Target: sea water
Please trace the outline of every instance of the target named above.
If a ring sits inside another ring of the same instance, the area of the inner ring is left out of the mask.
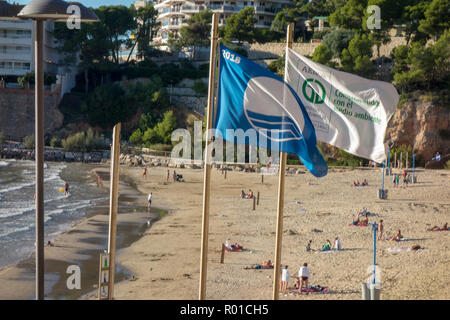
[[[35,206],[34,202],[35,186],[35,165],[33,161],[0,160],[0,269],[15,263],[20,260],[26,258],[34,251],[35,237]],[[52,240],[62,232],[68,230],[73,225],[87,216],[89,209],[94,206],[106,203],[108,196],[107,190],[97,187],[95,182],[90,175],[89,169],[87,165],[76,163],[62,163],[46,162],[44,166],[44,219],[45,243]],[[67,195],[60,191],[66,182],[69,184],[69,191]]]

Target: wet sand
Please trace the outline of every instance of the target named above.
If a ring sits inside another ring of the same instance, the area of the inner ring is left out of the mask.
[[[88,213],[88,217],[57,237],[53,242],[54,246],[45,248],[45,291],[46,299],[76,299],[96,288],[98,283],[99,254],[108,247],[108,213],[109,203],[105,202],[94,207]],[[119,188],[119,208],[116,246],[119,254],[122,249],[127,247],[140,238],[148,227],[147,223],[148,219],[157,220],[165,212],[156,208],[149,217],[145,205],[147,198],[127,183],[125,177],[121,177]],[[13,266],[0,271],[0,299],[35,299],[35,262],[34,254]],[[66,269],[71,265],[79,265],[81,272],[81,289],[68,290],[66,282],[69,276]],[[95,169],[103,178],[103,188],[109,188],[109,166]],[[116,264],[116,280],[120,281],[133,276],[119,264]]]

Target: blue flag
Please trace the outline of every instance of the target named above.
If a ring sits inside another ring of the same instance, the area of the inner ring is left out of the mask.
[[[225,140],[234,141],[234,135],[227,134],[227,129],[240,129],[244,130],[255,129],[261,139],[261,134],[270,141],[273,149],[284,152],[297,154],[310,172],[317,177],[326,176],[328,168],[326,163],[316,146],[316,137],[313,125],[301,101],[293,89],[277,75],[240,55],[220,44],[220,72],[218,98],[215,120],[213,127],[220,132]],[[257,145],[261,142],[259,138]]]

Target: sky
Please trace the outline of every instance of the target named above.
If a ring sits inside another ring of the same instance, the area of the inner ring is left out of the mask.
[[[134,0],[75,0],[77,1],[88,7],[92,7],[96,8],[103,5],[124,5],[128,7],[133,3],[136,1]],[[30,0],[8,0],[9,3],[13,3],[15,2],[21,4],[27,4],[32,1]]]

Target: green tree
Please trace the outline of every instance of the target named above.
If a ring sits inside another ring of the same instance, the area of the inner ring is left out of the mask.
[[[142,133],[141,129],[138,128],[138,129],[134,131],[132,135],[131,135],[129,139],[132,144],[138,145],[142,144],[143,133]]]
[[[156,144],[160,143],[165,144],[171,144],[171,138],[172,132],[176,129],[177,125],[176,119],[172,111],[168,111],[163,114],[163,119],[159,122],[152,128],[148,128],[144,133],[142,137],[142,142],[148,147],[152,144]]]
[[[198,13],[193,15],[186,21],[187,25],[181,28],[179,33],[179,37],[175,39],[173,37],[170,41],[170,45],[176,50],[180,50],[182,48],[193,47],[194,51],[193,58],[195,58],[196,47],[208,47],[210,43],[211,22],[213,13],[209,8]]]
[[[127,120],[136,110],[135,106],[131,105],[127,105],[126,101],[124,97],[125,93],[123,89],[117,84],[106,84],[106,85],[98,87],[88,96],[87,102],[83,104],[82,109],[83,111],[87,112],[89,123],[94,126],[98,125],[105,129],[110,128],[119,122]]]
[[[89,89],[89,79],[88,75],[89,69],[93,67],[96,64],[107,61],[111,48],[111,44],[106,38],[106,29],[103,23],[85,23],[81,24],[81,29],[76,29],[72,30],[68,29],[65,23],[55,23],[54,37],[58,42],[58,48],[60,52],[64,53],[64,61],[67,63],[72,63],[76,62],[80,59],[79,65],[84,72],[85,82],[85,93],[87,96]]]
[[[119,53],[122,46],[126,44],[131,30],[135,30],[137,22],[134,18],[133,9],[127,7],[122,5],[116,6],[101,6],[97,9],[95,11],[106,31],[106,38],[109,42],[113,61],[118,65],[120,62],[120,58]]]
[[[367,0],[348,0],[344,6],[340,7],[329,16],[329,21],[332,26],[338,27],[351,30],[358,31],[362,29],[362,25],[365,12],[367,8]]]
[[[355,33],[349,30],[339,29],[334,29],[323,37],[322,43],[325,44],[332,53],[333,58],[340,58],[342,53],[343,49],[348,47],[349,43],[352,39],[354,37]]]
[[[137,55],[145,59],[149,50],[151,42],[158,31],[160,27],[160,22],[157,22],[158,12],[150,2],[144,7],[139,7],[137,10],[132,4],[130,8],[134,18],[136,22],[135,29],[131,31],[133,36],[129,38],[127,45],[131,48],[130,53],[127,59],[127,63],[128,62],[135,47],[137,46]]]
[[[443,87],[448,87],[450,80],[450,30],[446,30],[435,44],[424,47],[421,42],[414,42],[409,46],[402,46],[393,51],[394,67],[393,65],[394,79],[394,83],[402,92],[413,89],[427,89]]]
[[[401,22],[405,27],[405,37],[407,41],[407,44],[409,44],[411,40],[416,41],[421,41],[426,42],[427,35],[419,30],[420,21],[425,19],[425,12],[432,0],[418,1],[420,0],[415,0],[409,5],[405,6],[402,17]]]
[[[359,75],[368,77],[371,76],[374,71],[373,65],[371,60],[372,54],[372,47],[373,43],[366,34],[359,34],[350,41],[348,48],[342,50],[341,63],[343,67],[346,72],[353,72]]]
[[[450,0],[433,0],[426,9],[425,14],[425,19],[421,20],[418,29],[422,32],[426,33],[437,38],[450,28],[450,21],[449,17],[450,11]]]
[[[227,42],[237,41],[240,46],[244,42],[253,43],[255,39],[255,29],[254,25],[256,24],[257,20],[255,16],[255,11],[253,7],[246,7],[235,14],[231,15],[227,20],[226,18],[226,24],[224,32],[224,40]]]
[[[312,60],[318,63],[326,65],[330,64],[333,54],[329,48],[324,44],[322,42],[315,50],[312,57]]]

